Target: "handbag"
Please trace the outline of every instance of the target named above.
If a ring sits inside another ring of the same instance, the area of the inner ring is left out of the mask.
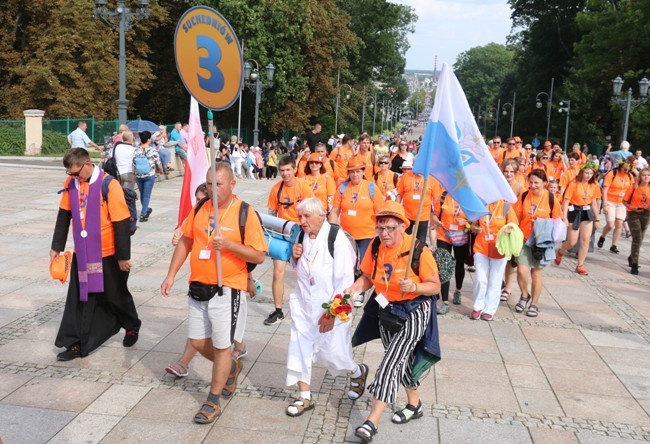
[[[434,258],[436,262],[438,269],[439,276],[441,283],[445,283],[449,281],[453,275],[455,270],[455,259],[450,252],[443,248],[437,248],[433,253]]]
[[[406,318],[401,317],[393,313],[393,304],[388,304],[385,308],[379,307],[378,314],[379,323],[388,331],[391,333],[397,333],[404,325],[406,321]]]
[[[456,231],[452,231],[444,230],[446,236],[450,241],[453,246],[462,246],[467,244],[469,240],[469,234],[466,230]]]
[[[208,301],[214,297],[217,293],[219,288],[217,285],[208,285],[195,281],[191,281],[189,287],[188,296],[197,301],[203,302]]]

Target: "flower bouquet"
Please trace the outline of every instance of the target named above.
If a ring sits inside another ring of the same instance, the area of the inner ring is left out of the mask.
[[[345,322],[349,321],[349,315],[352,311],[352,306],[350,303],[350,294],[337,294],[330,303],[323,303],[322,308],[326,310],[325,317],[330,318],[338,318],[340,321]]]

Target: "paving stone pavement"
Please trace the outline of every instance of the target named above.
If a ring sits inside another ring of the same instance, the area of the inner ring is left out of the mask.
[[[331,376],[324,368],[314,367],[312,386],[316,408],[299,418],[288,418],[283,411],[297,390],[284,386],[290,319],[271,327],[261,322],[272,309],[270,259],[256,269],[254,276],[262,281],[266,290],[249,302],[246,341],[249,350],[236,394],[223,404],[223,414],[213,425],[199,426],[191,421],[209,387],[210,365],[204,358],[196,357],[187,378],[174,378],[164,372],[165,365],[179,358],[185,341],[187,265],[180,271],[171,299],[163,299],[158,292],[173,250],[170,241],[177,214],[180,177],[155,183],[152,199],[153,214],[133,238],[133,269],[129,281],[143,324],[139,342],[129,350],[122,347],[120,333],[90,356],[68,362],[57,362],[53,342],[62,315],[66,287],[48,277],[49,245],[64,174],[59,160],[0,159],[3,194],[0,223],[0,437],[4,443],[176,442],[181,443],[331,443],[358,442],[353,431],[368,415],[371,401],[367,394],[355,402],[347,399],[347,379]],[[631,240],[621,238],[619,255],[610,254],[608,247],[594,251],[586,261],[590,276],[574,274],[575,259],[567,255],[561,267],[551,266],[545,270],[539,317],[534,320],[513,312],[518,290],[507,303],[502,303],[493,322],[471,321],[473,273],[466,273],[461,304],[439,319],[443,359],[425,376],[421,388],[425,417],[404,425],[391,424],[392,411],[405,404],[403,392],[383,416],[375,442],[598,443],[620,443],[650,440],[650,315],[648,241],[643,245],[640,276],[629,275],[626,261]],[[239,180],[235,193],[263,212],[272,182]],[[375,342],[354,349],[355,358],[376,369],[382,355],[381,343]],[[287,272],[286,293],[291,291],[294,274]]]

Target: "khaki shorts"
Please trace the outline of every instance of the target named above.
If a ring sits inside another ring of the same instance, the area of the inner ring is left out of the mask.
[[[621,220],[625,220],[627,216],[627,211],[623,203],[616,204],[608,202],[607,205],[608,212],[606,216],[606,222],[614,222],[616,219]]]
[[[538,260],[534,259],[532,255],[532,251],[530,247],[524,244],[520,254],[517,258],[517,263],[532,269],[539,269],[547,267],[541,264]]]
[[[188,296],[188,339],[202,339],[211,338],[213,343],[213,347],[219,349],[224,349],[228,348],[232,345],[231,336],[231,327],[232,323],[231,312],[233,298],[232,291],[229,287],[223,287],[223,296],[216,295],[208,301],[203,302],[197,301]],[[243,339],[247,315],[247,305],[245,293],[237,290],[238,297],[240,301],[236,325],[234,333],[234,340],[241,342]]]

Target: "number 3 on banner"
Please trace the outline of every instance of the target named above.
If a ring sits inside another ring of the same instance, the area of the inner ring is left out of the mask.
[[[207,57],[199,57],[199,67],[209,71],[210,75],[208,78],[204,77],[197,73],[199,85],[202,89],[214,93],[222,92],[225,84],[223,72],[218,68],[218,64],[221,62],[222,54],[221,49],[217,42],[207,36],[201,35],[197,35],[197,49],[205,49],[207,52]]]

